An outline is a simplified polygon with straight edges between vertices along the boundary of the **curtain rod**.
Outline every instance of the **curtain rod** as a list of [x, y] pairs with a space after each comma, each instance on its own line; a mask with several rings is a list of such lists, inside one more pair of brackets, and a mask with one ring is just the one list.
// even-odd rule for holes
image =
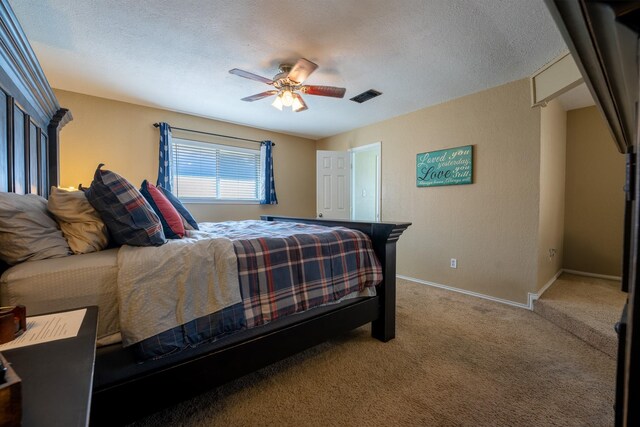
[[[170, 126], [171, 129], [179, 130], [183, 131], [196, 133], [208, 135], [221, 137], [233, 139], [259, 143], [262, 143], [263, 141], [256, 140], [238, 137], [220, 134], [189, 129]], [[157, 128], [161, 125], [158, 122], [152, 125]], [[275, 143], [272, 143], [273, 146], [275, 146]]]

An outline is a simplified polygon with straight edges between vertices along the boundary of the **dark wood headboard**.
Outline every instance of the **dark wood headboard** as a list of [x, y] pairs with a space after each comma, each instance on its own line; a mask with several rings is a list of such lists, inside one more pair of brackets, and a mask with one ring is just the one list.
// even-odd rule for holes
[[73, 118], [67, 109], [61, 108], [19, 23], [7, 0], [0, 0], [0, 191], [24, 194], [33, 193], [47, 197], [50, 186], [59, 185], [59, 130]]

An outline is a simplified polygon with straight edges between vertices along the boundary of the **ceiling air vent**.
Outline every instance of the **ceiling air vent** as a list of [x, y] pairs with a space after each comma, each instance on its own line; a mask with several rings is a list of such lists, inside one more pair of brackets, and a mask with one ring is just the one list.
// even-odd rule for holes
[[351, 100], [358, 103], [362, 103], [378, 96], [382, 94], [382, 93], [376, 90], [372, 89], [370, 89], [350, 99]]

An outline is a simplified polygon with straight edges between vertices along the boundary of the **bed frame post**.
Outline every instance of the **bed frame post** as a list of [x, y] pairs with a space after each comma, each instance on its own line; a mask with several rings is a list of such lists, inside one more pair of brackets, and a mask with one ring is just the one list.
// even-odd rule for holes
[[396, 296], [396, 243], [398, 239], [407, 226], [391, 229], [378, 227], [379, 224], [372, 223], [372, 240], [374, 243], [374, 249], [382, 265], [383, 273], [383, 284], [377, 287], [377, 291], [380, 298], [380, 311], [379, 318], [372, 322], [372, 336], [377, 339], [386, 342], [395, 338]]
[[70, 120], [70, 113], [68, 109], [64, 108], [59, 108], [48, 124], [47, 134], [48, 132], [48, 144], [47, 148], [48, 152], [48, 187], [42, 190], [47, 194], [51, 186], [58, 186], [59, 182], [59, 132], [62, 126]]

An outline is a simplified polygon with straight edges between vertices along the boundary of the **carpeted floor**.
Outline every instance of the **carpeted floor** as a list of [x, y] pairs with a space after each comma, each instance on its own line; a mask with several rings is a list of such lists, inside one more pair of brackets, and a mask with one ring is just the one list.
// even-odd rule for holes
[[406, 281], [399, 280], [397, 337], [386, 344], [370, 338], [367, 326], [348, 334], [139, 421], [136, 426], [452, 426], [612, 426], [615, 378], [615, 360], [530, 311]]
[[611, 280], [576, 275], [563, 273], [534, 304], [534, 311], [546, 319], [580, 338], [613, 358], [617, 356], [618, 338], [613, 326], [619, 321], [627, 296], [620, 289], [620, 282]]

